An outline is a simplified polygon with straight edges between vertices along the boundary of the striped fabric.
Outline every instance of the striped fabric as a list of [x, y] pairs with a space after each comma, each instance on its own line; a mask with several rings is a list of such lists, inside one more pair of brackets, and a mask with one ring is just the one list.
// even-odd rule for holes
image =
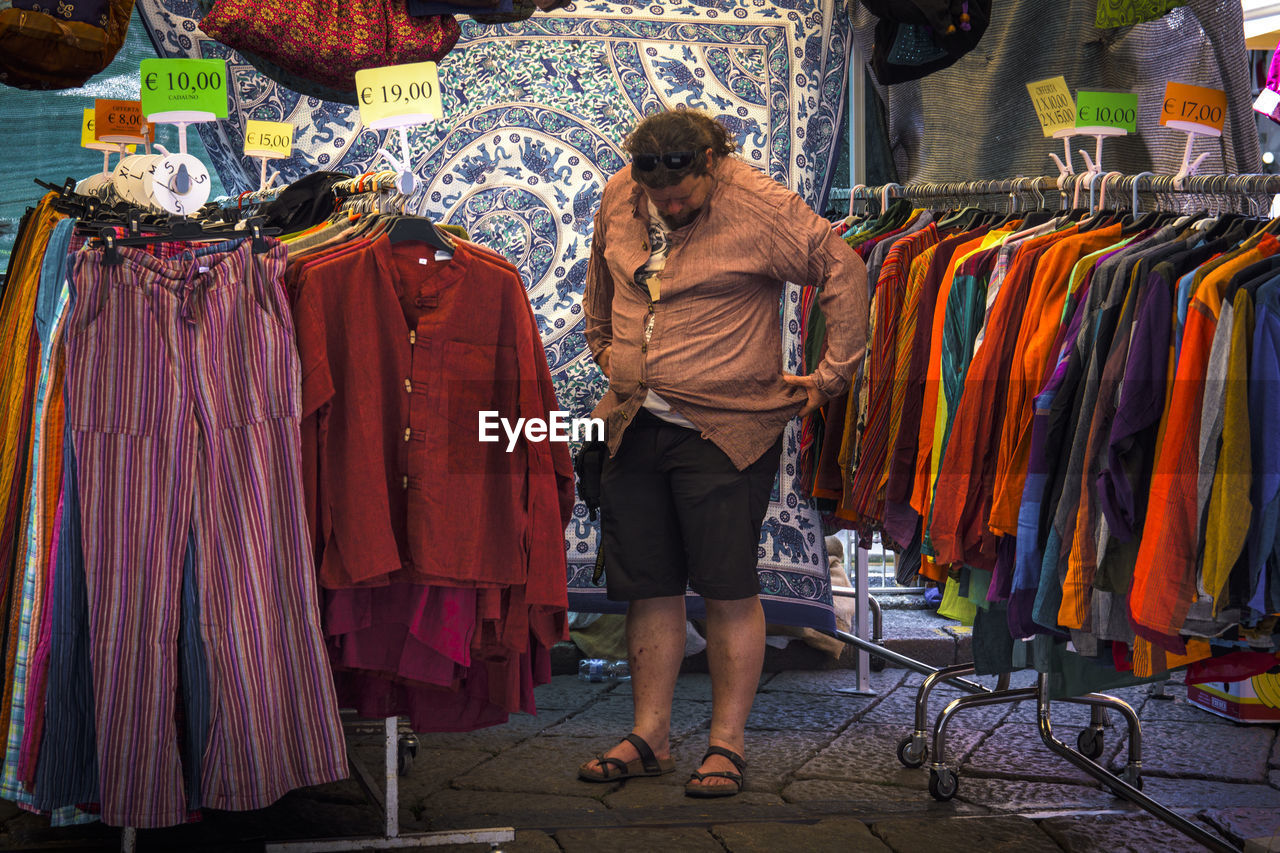
[[868, 381], [863, 384], [869, 391], [866, 425], [860, 443], [860, 457], [853, 473], [850, 499], [852, 512], [863, 521], [863, 527], [883, 521], [883, 477], [896, 408], [891, 407], [898, 367], [897, 361], [900, 339], [899, 326], [907, 320], [904, 302], [913, 261], [926, 248], [939, 240], [936, 227], [931, 223], [923, 230], [898, 240], [889, 251], [881, 268], [877, 282]]
[[119, 266], [107, 266], [100, 251], [81, 252], [74, 271], [77, 298], [67, 329], [67, 422], [78, 471], [88, 613], [101, 818], [106, 824], [151, 827], [180, 823], [188, 816], [175, 722], [184, 563], [189, 541], [194, 544], [201, 638], [208, 663], [210, 718], [200, 777], [200, 804], [233, 811], [264, 807], [291, 789], [346, 777], [345, 749], [320, 628], [314, 577], [308, 554], [300, 475], [300, 378], [290, 313], [279, 281], [287, 256], [282, 244], [256, 256], [247, 241], [231, 252], [164, 260], [126, 247]]

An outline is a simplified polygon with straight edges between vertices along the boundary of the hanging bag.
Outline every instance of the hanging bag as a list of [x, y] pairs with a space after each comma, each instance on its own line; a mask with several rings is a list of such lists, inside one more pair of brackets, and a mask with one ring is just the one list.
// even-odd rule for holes
[[35, 90], [54, 90], [80, 87], [94, 75], [108, 67], [123, 44], [133, 6], [133, 0], [59, 0], [53, 11], [43, 11], [52, 4], [31, 0], [4, 0], [0, 5], [0, 82], [16, 88]]
[[423, 61], [438, 61], [450, 52], [461, 32], [457, 21], [450, 15], [411, 18], [404, 3], [385, 0], [313, 0], [301, 4], [292, 0], [217, 0], [200, 25], [205, 34], [229, 47], [259, 57], [293, 75], [334, 90], [354, 92], [356, 70]]

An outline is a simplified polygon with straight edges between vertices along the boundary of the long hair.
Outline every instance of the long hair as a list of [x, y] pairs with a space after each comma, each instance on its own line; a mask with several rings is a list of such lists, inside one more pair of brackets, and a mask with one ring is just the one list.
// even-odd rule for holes
[[706, 174], [708, 170], [706, 152], [709, 148], [716, 159], [731, 155], [737, 148], [736, 143], [724, 126], [702, 110], [680, 107], [647, 116], [635, 126], [624, 142], [624, 148], [633, 158], [638, 154], [659, 155], [672, 152], [693, 151], [695, 155], [690, 165], [674, 171], [661, 162], [649, 172], [632, 167], [632, 178], [651, 188], [657, 189], [679, 184], [685, 177]]

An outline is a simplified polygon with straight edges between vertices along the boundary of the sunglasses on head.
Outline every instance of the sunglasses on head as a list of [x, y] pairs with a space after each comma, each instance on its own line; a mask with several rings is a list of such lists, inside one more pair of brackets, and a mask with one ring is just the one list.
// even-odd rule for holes
[[696, 154], [692, 151], [678, 151], [659, 154], [634, 154], [633, 159], [633, 165], [641, 171], [647, 172], [655, 169], [660, 162], [668, 169], [676, 171], [684, 169], [694, 162]]

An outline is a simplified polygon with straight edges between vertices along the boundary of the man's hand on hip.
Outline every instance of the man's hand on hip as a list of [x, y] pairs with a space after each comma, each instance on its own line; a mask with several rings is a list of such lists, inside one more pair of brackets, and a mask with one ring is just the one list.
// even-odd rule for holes
[[783, 379], [787, 384], [803, 388], [807, 395], [807, 401], [804, 407], [798, 414], [803, 417], [820, 409], [828, 399], [818, 388], [816, 380], [812, 375], [801, 376], [784, 373]]

